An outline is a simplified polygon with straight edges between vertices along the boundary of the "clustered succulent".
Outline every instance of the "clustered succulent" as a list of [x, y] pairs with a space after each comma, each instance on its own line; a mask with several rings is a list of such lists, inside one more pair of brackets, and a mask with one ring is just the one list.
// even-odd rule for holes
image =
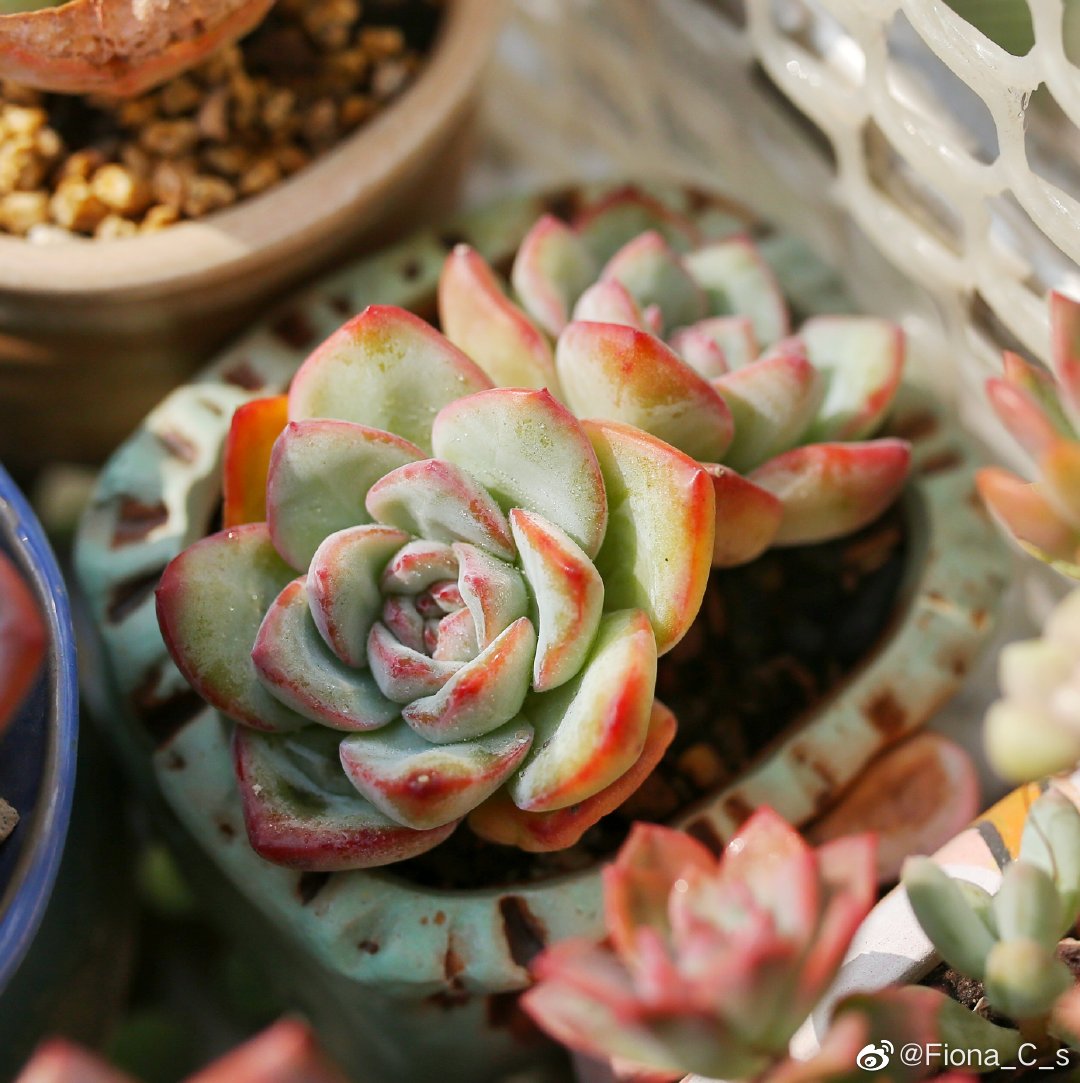
[[1033, 804], [1024, 827], [1018, 859], [1006, 866], [998, 892], [993, 896], [976, 884], [953, 878], [928, 858], [912, 858], [904, 869], [903, 882], [916, 917], [945, 961], [959, 972], [983, 983], [987, 1004], [1017, 1023], [1027, 1038], [1043, 1039], [1048, 1027], [1053, 1028], [1052, 1013], [1061, 997], [1074, 988], [1074, 976], [1057, 954], [1059, 941], [1074, 925], [1080, 912], [1080, 815], [1068, 797], [1051, 789]]
[[1000, 467], [987, 467], [978, 472], [978, 487], [985, 502], [1006, 531], [1025, 550], [1071, 578], [1080, 578], [1080, 327], [1080, 303], [1062, 294], [1050, 293], [1051, 372], [1006, 351], [1003, 376], [988, 380], [987, 393], [998, 417], [1033, 463], [1037, 481], [1029, 482]]
[[[852, 836], [813, 850], [780, 817], [767, 808], [756, 811], [718, 859], [687, 835], [654, 825], [638, 824], [603, 879], [607, 942], [572, 940], [553, 945], [533, 964], [538, 983], [523, 995], [523, 1006], [548, 1032], [572, 1048], [632, 1070], [646, 1068], [672, 1078], [691, 1072], [725, 1079], [766, 1079], [773, 1083], [855, 1078], [857, 1055], [871, 1043], [926, 1044], [940, 1040], [994, 1051], [1003, 1064], [1016, 1054], [1019, 1039], [934, 990], [912, 987], [848, 997], [835, 1006], [818, 1055], [806, 1062], [788, 1060], [788, 1041], [827, 992], [856, 930], [876, 899], [874, 844], [870, 836]], [[898, 1065], [880, 1078], [919, 1078], [925, 1070]]]
[[705, 244], [690, 224], [641, 193], [619, 192], [570, 225], [545, 216], [523, 240], [510, 277], [526, 312], [509, 299], [477, 252], [460, 245], [448, 256], [437, 297], [443, 335], [404, 310], [372, 305], [325, 342], [299, 369], [287, 396], [254, 401], [236, 413], [225, 453], [225, 531], [194, 544], [169, 565], [157, 591], [164, 638], [182, 673], [207, 701], [238, 722], [234, 748], [249, 837], [258, 853], [279, 863], [324, 870], [374, 866], [416, 855], [444, 840], [464, 818], [483, 838], [535, 850], [565, 848], [641, 784], [671, 742], [676, 720], [654, 697], [657, 658], [681, 640], [699, 610], [711, 565], [743, 563], [769, 546], [832, 538], [869, 522], [895, 498], [906, 476], [910, 450], [902, 440], [864, 440], [884, 419], [901, 374], [903, 342], [892, 324], [854, 317], [811, 320], [793, 337], [782, 297], [761, 255], [743, 238]]

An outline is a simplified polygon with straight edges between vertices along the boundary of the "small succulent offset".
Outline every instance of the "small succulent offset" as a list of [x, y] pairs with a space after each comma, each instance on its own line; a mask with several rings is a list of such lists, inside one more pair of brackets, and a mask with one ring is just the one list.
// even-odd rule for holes
[[1002, 698], [990, 706], [986, 716], [984, 736], [987, 755], [996, 772], [1014, 782], [1031, 781], [1071, 768], [1080, 761], [1080, 591], [1075, 591], [1065, 597], [1048, 617], [1040, 637], [1006, 644], [999, 656], [998, 669]]
[[857, 316], [811, 317], [792, 335], [790, 313], [773, 272], [754, 243], [742, 234], [709, 241], [697, 225], [644, 193], [629, 188], [611, 193], [568, 224], [549, 214], [538, 220], [520, 245], [509, 276], [518, 305], [480, 254], [459, 244], [446, 260], [437, 293], [443, 332], [498, 383], [550, 388], [578, 417], [601, 417], [637, 426], [665, 440], [703, 464], [725, 497], [714, 563], [727, 567], [753, 558], [771, 544], [803, 544], [841, 536], [870, 522], [894, 500], [907, 477], [910, 455], [907, 443], [894, 439], [870, 439], [886, 418], [902, 375], [905, 345], [900, 328], [886, 320]]
[[[651, 198], [627, 190], [603, 202], [571, 227], [544, 217], [522, 242], [512, 275], [518, 294], [548, 331], [560, 330], [557, 347], [501, 290], [493, 273], [473, 250], [459, 246], [448, 256], [438, 290], [443, 335], [403, 309], [372, 305], [329, 339], [301, 366], [286, 397], [257, 400], [237, 410], [225, 449], [225, 531], [194, 544], [171, 563], [158, 586], [158, 615], [166, 643], [182, 673], [207, 701], [240, 724], [233, 744], [249, 836], [258, 853], [280, 863], [321, 870], [369, 867], [408, 858], [439, 844], [467, 815], [472, 831], [489, 840], [538, 851], [567, 847], [641, 785], [672, 739], [676, 719], [654, 697], [657, 658], [681, 640], [700, 608], [710, 568], [750, 560], [769, 545], [823, 540], [863, 526], [895, 498], [906, 477], [910, 449], [898, 439], [856, 442], [880, 423], [893, 397], [903, 360], [899, 331], [881, 320], [812, 320], [796, 338], [785, 338], [788, 316], [770, 272], [748, 241], [728, 239], [680, 258], [661, 231], [690, 243], [695, 228]], [[714, 376], [710, 382], [655, 334], [664, 330]], [[607, 251], [614, 251], [596, 284], [585, 283]], [[774, 345], [755, 361], [759, 342]]]
[[980, 494], [1001, 525], [1023, 549], [1070, 578], [1080, 578], [1080, 369], [1080, 303], [1059, 293], [1050, 293], [1051, 373], [1006, 351], [1003, 376], [988, 380], [987, 393], [999, 419], [1032, 461], [1037, 481], [1029, 482], [998, 466], [981, 469], [977, 478]]
[[[807, 1063], [788, 1059], [788, 1043], [827, 991], [860, 924], [876, 899], [874, 844], [870, 835], [839, 839], [813, 851], [772, 809], [759, 809], [732, 840], [719, 860], [690, 836], [654, 825], [637, 824], [613, 865], [604, 871], [604, 900], [608, 942], [568, 940], [548, 948], [533, 964], [538, 983], [523, 995], [522, 1005], [544, 1029], [576, 1051], [611, 1060], [628, 1079], [647, 1069], [673, 1079], [693, 1071], [709, 1077], [794, 1083], [855, 1078], [857, 1055], [872, 1042], [969, 1042], [1007, 1062], [1019, 1046], [1012, 1032], [996, 1027], [930, 988], [897, 989], [845, 998], [836, 1005], [819, 1053]], [[917, 1078], [923, 1073], [897, 1065], [900, 1071], [881, 1078]]]
[[1057, 956], [1058, 944], [1080, 915], [1080, 814], [1065, 795], [1051, 789], [1033, 804], [1024, 827], [1018, 859], [1006, 867], [998, 893], [993, 896], [975, 884], [953, 878], [927, 858], [912, 858], [904, 870], [903, 882], [916, 917], [947, 964], [963, 974], [982, 982], [988, 1004], [1015, 1022], [1027, 1039], [1037, 1041], [1055, 1028], [1052, 1014], [1059, 999], [1075, 985], [1070, 969]]

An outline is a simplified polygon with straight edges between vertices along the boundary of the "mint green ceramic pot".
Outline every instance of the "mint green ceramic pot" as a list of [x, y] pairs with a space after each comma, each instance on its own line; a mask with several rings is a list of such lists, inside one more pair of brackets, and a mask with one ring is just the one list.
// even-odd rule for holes
[[[528, 963], [546, 942], [599, 931], [599, 877], [596, 870], [499, 889], [444, 891], [418, 887], [387, 870], [307, 875], [266, 863], [248, 846], [229, 756], [230, 724], [189, 690], [165, 652], [155, 617], [153, 591], [167, 561], [211, 529], [219, 505], [222, 443], [234, 408], [248, 399], [280, 392], [313, 346], [369, 302], [392, 303], [431, 316], [437, 275], [449, 246], [466, 239], [495, 265], [505, 267], [526, 230], [544, 210], [570, 207], [582, 193], [562, 191], [552, 196], [516, 199], [413, 238], [333, 275], [253, 328], [196, 380], [170, 394], [108, 463], [80, 532], [78, 568], [102, 644], [95, 678], [109, 705], [108, 724], [133, 776], [161, 816], [200, 891], [223, 923], [248, 944], [285, 1000], [310, 1016], [332, 1054], [364, 1082], [486, 1080], [513, 1066], [537, 1062], [544, 1046], [517, 1009], [515, 994], [529, 983]], [[1006, 570], [1005, 556], [974, 495], [970, 451], [943, 411], [909, 388], [902, 394], [890, 427], [915, 445], [915, 469], [902, 503], [908, 529], [908, 564], [890, 631], [824, 709], [797, 724], [740, 778], [688, 816], [697, 835], [722, 839], [757, 804], [768, 802], [797, 824], [826, 806], [881, 749], [921, 725], [958, 685], [988, 630]], [[761, 243], [797, 307], [806, 313], [838, 308], [838, 280], [791, 238], [768, 236]], [[694, 193], [669, 192], [666, 196], [716, 230], [747, 227], [726, 202]]]

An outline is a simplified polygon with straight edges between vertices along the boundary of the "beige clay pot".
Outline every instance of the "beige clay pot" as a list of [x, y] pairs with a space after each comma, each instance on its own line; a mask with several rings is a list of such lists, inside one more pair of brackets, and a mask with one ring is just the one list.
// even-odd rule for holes
[[22, 474], [49, 460], [98, 461], [135, 426], [148, 409], [274, 298], [320, 269], [447, 210], [464, 158], [474, 93], [498, 25], [502, 0], [450, 0], [441, 34], [421, 75], [396, 103], [303, 171], [267, 192], [207, 218], [129, 240], [38, 245], [0, 234], [0, 461]]

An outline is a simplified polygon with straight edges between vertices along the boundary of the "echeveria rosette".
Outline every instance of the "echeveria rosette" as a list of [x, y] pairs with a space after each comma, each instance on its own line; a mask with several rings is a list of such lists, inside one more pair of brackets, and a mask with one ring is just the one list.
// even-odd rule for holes
[[836, 973], [853, 934], [876, 899], [873, 842], [866, 835], [837, 841], [813, 851], [774, 811], [761, 809], [745, 824], [719, 860], [690, 836], [654, 825], [636, 824], [615, 862], [604, 873], [604, 899], [608, 944], [569, 939], [549, 948], [533, 966], [539, 982], [523, 996], [523, 1006], [552, 1036], [585, 1053], [619, 1058], [654, 1069], [732, 1079], [754, 1078], [784, 1056], [791, 1036], [815, 1006]]
[[904, 349], [901, 330], [886, 320], [848, 316], [812, 317], [792, 336], [788, 308], [773, 273], [755, 245], [743, 235], [705, 243], [695, 225], [641, 192], [618, 191], [568, 224], [549, 214], [540, 219], [522, 241], [510, 274], [514, 300], [475, 250], [460, 244], [448, 257], [438, 286], [441, 327], [496, 383], [547, 387], [580, 417], [615, 419], [654, 434], [702, 463], [713, 477], [717, 495], [716, 566], [747, 562], [771, 544], [800, 544], [838, 537], [870, 522], [897, 497], [911, 462], [907, 443], [892, 439], [871, 439], [887, 415], [902, 374]]
[[1080, 303], [1059, 293], [1050, 293], [1051, 371], [1027, 362], [1014, 353], [1005, 352], [1003, 375], [987, 381], [987, 394], [1000, 420], [1031, 460], [1036, 480], [1031, 483], [1002, 468], [990, 467], [980, 470], [977, 479], [980, 494], [1000, 524], [1023, 549], [1070, 578], [1080, 579]]
[[653, 699], [657, 658], [685, 634], [701, 603], [713, 553], [714, 489], [708, 473], [686, 455], [641, 430], [611, 421], [581, 422], [545, 390], [499, 387], [435, 329], [401, 309], [372, 305], [325, 342], [300, 368], [288, 393], [288, 424], [273, 445], [266, 482], [266, 521], [235, 526], [193, 544], [168, 566], [158, 589], [158, 620], [181, 672], [206, 700], [237, 722], [234, 750], [249, 836], [257, 852], [281, 864], [325, 870], [374, 866], [413, 856], [441, 842], [471, 812], [474, 831], [539, 850], [566, 846], [642, 782], [672, 738], [674, 719]]

